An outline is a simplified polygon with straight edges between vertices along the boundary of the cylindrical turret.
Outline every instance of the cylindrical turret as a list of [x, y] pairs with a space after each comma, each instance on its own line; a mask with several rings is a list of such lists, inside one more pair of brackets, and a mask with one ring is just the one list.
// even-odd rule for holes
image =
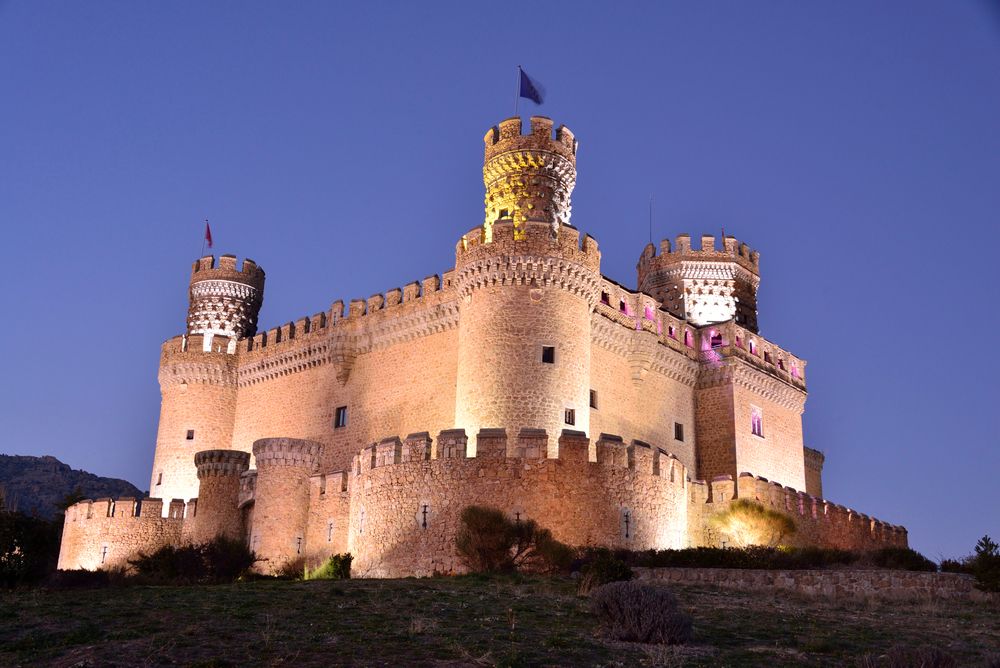
[[174, 498], [187, 500], [198, 495], [198, 480], [194, 460], [194, 454], [207, 449], [231, 449], [236, 400], [236, 343], [238, 338], [252, 335], [255, 331], [258, 312], [263, 298], [264, 272], [252, 260], [246, 259], [238, 270], [235, 256], [223, 255], [216, 262], [213, 256], [203, 257], [193, 264], [190, 284], [187, 335], [171, 338], [162, 346], [159, 373], [161, 392], [161, 408], [149, 495], [169, 501]]
[[541, 428], [556, 434], [564, 428], [589, 430], [590, 317], [599, 292], [599, 253], [596, 242], [569, 225], [570, 195], [575, 179], [575, 138], [562, 126], [553, 139], [550, 119], [534, 117], [531, 135], [520, 135], [520, 119], [508, 119], [486, 134], [484, 181], [486, 187], [487, 218], [483, 226], [468, 232], [457, 245], [454, 284], [459, 294], [460, 313], [456, 413], [456, 425], [475, 435], [481, 428], [500, 427], [517, 430], [522, 427]]
[[236, 539], [243, 538], [242, 516], [238, 506], [241, 476], [249, 467], [250, 453], [232, 450], [208, 450], [198, 452], [194, 459], [199, 485], [197, 509], [190, 535], [192, 542], [199, 543], [211, 540], [218, 536]]
[[490, 241], [493, 223], [507, 219], [514, 223], [515, 234], [521, 232], [528, 221], [549, 223], [554, 231], [561, 225], [569, 225], [571, 212], [571, 195], [575, 185], [577, 141], [565, 125], [558, 128], [553, 140], [553, 121], [544, 117], [531, 117], [531, 134], [521, 135], [521, 118], [509, 118], [488, 131], [485, 136], [484, 183], [486, 188], [484, 234]]
[[289, 562], [306, 554], [305, 538], [309, 509], [309, 477], [318, 465], [323, 449], [322, 444], [313, 441], [285, 438], [269, 438], [254, 441], [253, 452], [257, 468], [257, 475], [253, 524], [250, 529], [251, 547], [265, 561], [258, 567], [264, 571], [276, 571]]
[[262, 303], [265, 274], [252, 260], [245, 259], [241, 268], [237, 271], [237, 258], [231, 255], [221, 255], [216, 265], [214, 256], [203, 257], [193, 264], [189, 293], [189, 309], [187, 321], [187, 335], [202, 335], [204, 351], [234, 352], [236, 340], [252, 336], [256, 333], [258, 314]]
[[673, 248], [669, 240], [661, 241], [659, 256], [652, 244], [647, 245], [638, 263], [638, 289], [656, 298], [675, 316], [686, 320], [699, 327], [733, 320], [742, 327], [757, 333], [757, 290], [760, 282], [759, 267], [759, 253], [738, 242], [734, 237], [725, 236], [722, 250], [715, 249], [715, 236], [701, 235], [701, 249], [692, 249], [690, 235], [680, 234]]

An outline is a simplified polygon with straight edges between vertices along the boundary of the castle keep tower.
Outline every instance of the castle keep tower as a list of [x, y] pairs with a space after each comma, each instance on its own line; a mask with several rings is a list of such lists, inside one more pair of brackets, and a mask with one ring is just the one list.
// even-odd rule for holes
[[650, 244], [645, 248], [638, 264], [638, 289], [656, 298], [674, 315], [699, 326], [734, 320], [739, 325], [754, 332], [758, 332], [756, 295], [759, 284], [759, 253], [738, 242], [735, 238], [727, 236], [722, 241], [723, 249], [715, 249], [715, 236], [702, 235], [700, 251], [692, 249], [690, 235], [682, 234], [677, 237], [675, 247], [667, 239], [661, 242], [660, 255], [656, 255], [654, 246]]
[[[569, 130], [561, 126], [553, 136], [551, 119], [532, 116], [530, 133], [522, 135], [520, 118], [507, 119], [485, 135], [484, 184], [486, 188], [486, 221], [462, 237], [456, 249], [455, 283], [460, 307], [456, 416], [457, 426], [474, 435], [482, 428], [545, 428], [551, 437], [565, 428], [585, 431], [589, 430], [590, 315], [598, 296], [600, 256], [596, 242], [588, 236], [581, 241], [579, 232], [569, 225], [571, 192], [575, 182], [576, 140]], [[550, 452], [555, 448], [555, 438], [549, 438]]]
[[235, 342], [240, 339], [253, 336], [256, 332], [258, 314], [262, 303], [265, 274], [252, 260], [245, 259], [241, 269], [237, 271], [235, 255], [222, 255], [215, 266], [214, 256], [201, 257], [193, 266], [189, 292], [189, 309], [187, 321], [187, 335], [202, 335], [204, 351], [235, 352]]
[[154, 498], [187, 500], [198, 496], [198, 471], [192, 464], [196, 453], [205, 450], [231, 450], [237, 391], [236, 350], [238, 339], [253, 335], [263, 297], [264, 273], [251, 259], [244, 260], [241, 268], [237, 268], [237, 259], [231, 255], [222, 255], [217, 264], [213, 256], [201, 257], [192, 267], [186, 335], [167, 340], [162, 347], [160, 364], [161, 410], [149, 493]]

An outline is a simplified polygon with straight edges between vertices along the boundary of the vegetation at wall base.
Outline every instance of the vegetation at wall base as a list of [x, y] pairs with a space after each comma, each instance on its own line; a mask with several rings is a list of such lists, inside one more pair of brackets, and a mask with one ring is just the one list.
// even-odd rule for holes
[[482, 573], [511, 572], [518, 571], [554, 573], [568, 570], [573, 560], [574, 552], [571, 548], [555, 540], [549, 530], [542, 528], [533, 520], [511, 520], [499, 509], [483, 506], [468, 506], [461, 512], [459, 529], [455, 541], [457, 552], [462, 562], [471, 572]]
[[304, 580], [333, 580], [350, 579], [351, 575], [351, 564], [353, 560], [353, 556], [349, 553], [331, 555], [329, 559], [320, 566], [315, 569], [304, 568]]
[[778, 546], [785, 537], [792, 535], [796, 532], [796, 524], [792, 517], [784, 513], [766, 507], [758, 502], [743, 498], [738, 498], [730, 503], [727, 508], [710, 516], [708, 524], [731, 538], [737, 547], [755, 545]]
[[165, 546], [148, 555], [141, 553], [136, 559], [128, 561], [132, 573], [141, 580], [153, 583], [187, 584], [232, 582], [245, 575], [258, 560], [253, 552], [241, 541], [220, 536], [208, 542], [195, 545]]
[[921, 554], [907, 548], [886, 548], [869, 552], [854, 552], [843, 550], [810, 547], [804, 548], [750, 546], [739, 548], [721, 548], [701, 547], [676, 550], [652, 550], [637, 552], [618, 551], [614, 554], [633, 567], [652, 567], [715, 568], [794, 570], [838, 567], [875, 568], [932, 572], [937, 570], [937, 566]]

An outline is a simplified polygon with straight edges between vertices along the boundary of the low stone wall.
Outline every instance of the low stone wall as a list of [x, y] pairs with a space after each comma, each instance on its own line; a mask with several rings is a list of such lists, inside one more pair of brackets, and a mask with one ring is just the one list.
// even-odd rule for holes
[[691, 585], [703, 585], [751, 591], [790, 591], [811, 596], [848, 597], [855, 596], [891, 598], [933, 598], [937, 599], [986, 597], [987, 595], [975, 589], [972, 576], [949, 573], [934, 573], [892, 570], [771, 570], [692, 568], [635, 568], [636, 578], [643, 581]]

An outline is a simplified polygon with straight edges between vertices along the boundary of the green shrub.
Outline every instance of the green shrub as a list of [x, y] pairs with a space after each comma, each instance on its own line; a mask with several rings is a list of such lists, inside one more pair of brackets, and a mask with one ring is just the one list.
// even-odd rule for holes
[[317, 568], [311, 570], [306, 566], [304, 574], [304, 580], [329, 580], [350, 579], [351, 575], [351, 564], [354, 557], [349, 553], [332, 555], [324, 564]]
[[128, 562], [137, 576], [150, 581], [160, 583], [188, 583], [231, 582], [244, 575], [258, 560], [242, 541], [222, 537], [218, 537], [203, 544], [178, 546], [167, 545], [148, 555], [140, 553], [137, 558]]
[[496, 508], [481, 506], [467, 506], [461, 513], [459, 530], [456, 536], [456, 548], [462, 562], [471, 572], [511, 572], [521, 570], [552, 572], [568, 569], [573, 557], [572, 549], [555, 540], [549, 530], [541, 528], [532, 520], [512, 521]]
[[590, 598], [591, 609], [598, 618], [603, 633], [613, 640], [673, 645], [685, 643], [692, 638], [692, 618], [678, 609], [677, 600], [667, 588], [633, 582], [614, 582], [601, 586], [592, 592]]
[[796, 527], [794, 520], [788, 515], [766, 507], [757, 502], [746, 499], [735, 499], [726, 509], [716, 513], [709, 518], [709, 523], [715, 528], [728, 536], [736, 547], [743, 547], [754, 545], [778, 546], [785, 537], [795, 533]]

